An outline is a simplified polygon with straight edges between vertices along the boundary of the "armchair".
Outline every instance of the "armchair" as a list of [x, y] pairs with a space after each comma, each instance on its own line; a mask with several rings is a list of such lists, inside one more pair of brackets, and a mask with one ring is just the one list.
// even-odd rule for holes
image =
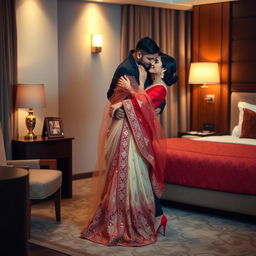
[[[6, 160], [6, 156], [5, 151], [1, 126], [0, 127], [0, 166], [16, 166], [23, 167], [29, 170], [29, 186], [30, 200], [34, 200], [43, 199], [53, 196], [55, 207], [55, 213], [56, 221], [61, 221], [61, 193], [62, 175], [61, 171], [56, 170], [56, 160], [52, 159], [43, 159], [45, 160], [40, 159], [22, 160]], [[40, 169], [47, 167], [51, 169]], [[31, 216], [31, 210], [30, 208], [29, 213]], [[29, 206], [31, 207], [31, 202]]]

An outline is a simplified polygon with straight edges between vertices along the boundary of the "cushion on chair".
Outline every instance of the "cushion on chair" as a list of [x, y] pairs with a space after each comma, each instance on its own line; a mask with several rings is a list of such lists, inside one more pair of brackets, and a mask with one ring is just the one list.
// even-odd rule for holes
[[57, 170], [41, 169], [30, 169], [29, 172], [29, 177], [30, 195], [30, 199], [43, 199], [53, 194], [60, 188], [62, 181], [62, 172]]

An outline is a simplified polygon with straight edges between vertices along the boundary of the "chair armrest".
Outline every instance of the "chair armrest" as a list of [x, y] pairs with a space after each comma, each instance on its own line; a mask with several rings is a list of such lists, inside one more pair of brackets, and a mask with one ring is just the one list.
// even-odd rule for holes
[[26, 159], [24, 160], [7, 160], [7, 165], [20, 166], [26, 166], [31, 169], [38, 169], [42, 168], [51, 169], [55, 169], [57, 168], [57, 164], [56, 159]]
[[26, 159], [24, 160], [7, 160], [7, 164], [9, 165], [18, 166], [26, 166], [32, 169], [40, 169], [40, 159]]
[[13, 165], [9, 165], [9, 164], [5, 167], [18, 168], [22, 168], [27, 170], [28, 172], [30, 168], [27, 166]]
[[22, 168], [28, 170], [29, 170], [29, 167], [27, 166], [11, 165], [9, 164], [6, 165], [0, 164], [1, 167], [17, 168]]

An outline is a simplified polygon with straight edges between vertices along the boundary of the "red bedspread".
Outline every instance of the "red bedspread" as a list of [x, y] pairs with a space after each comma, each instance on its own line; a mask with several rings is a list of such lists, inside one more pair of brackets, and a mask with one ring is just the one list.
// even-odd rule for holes
[[170, 138], [167, 143], [167, 159], [165, 179], [166, 183], [172, 183], [189, 186], [236, 193], [251, 194], [256, 194], [256, 146], [238, 144], [200, 141], [196, 141], [188, 139], [176, 138]]

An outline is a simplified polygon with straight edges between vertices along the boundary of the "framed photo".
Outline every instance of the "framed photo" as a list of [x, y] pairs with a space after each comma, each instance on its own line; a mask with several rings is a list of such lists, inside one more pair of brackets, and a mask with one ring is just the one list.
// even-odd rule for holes
[[61, 118], [57, 117], [45, 117], [44, 124], [43, 132], [42, 133], [42, 137], [54, 138], [58, 138], [64, 137], [63, 126]]

